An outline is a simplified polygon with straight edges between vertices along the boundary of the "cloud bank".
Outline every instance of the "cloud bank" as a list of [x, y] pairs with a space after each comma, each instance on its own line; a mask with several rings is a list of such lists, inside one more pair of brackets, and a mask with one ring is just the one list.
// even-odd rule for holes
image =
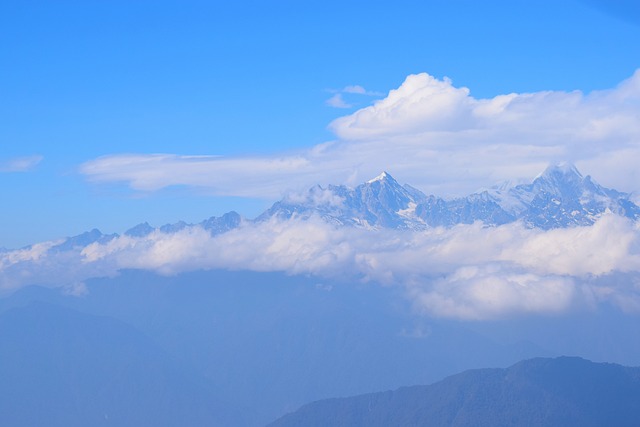
[[546, 314], [578, 309], [596, 309], [601, 304], [609, 304], [628, 312], [640, 312], [640, 225], [615, 215], [605, 215], [592, 226], [550, 230], [528, 229], [517, 223], [494, 227], [485, 227], [479, 224], [457, 226], [450, 229], [436, 228], [424, 231], [370, 230], [332, 226], [319, 219], [272, 220], [261, 223], [248, 222], [229, 232], [214, 236], [199, 226], [188, 227], [176, 233], [163, 233], [157, 230], [145, 237], [120, 236], [106, 243], [95, 243], [69, 251], [57, 251], [53, 249], [56, 242], [43, 243], [19, 250], [0, 253], [0, 290], [7, 292], [29, 284], [62, 287], [73, 293], [81, 292], [83, 282], [92, 277], [114, 276], [122, 269], [144, 269], [167, 275], [202, 269], [226, 269], [286, 272], [290, 274], [313, 274], [328, 279], [336, 278], [377, 283], [383, 286], [399, 286], [413, 303], [416, 310], [430, 316], [478, 320], [525, 313]]
[[[369, 179], [383, 170], [389, 170], [402, 181], [411, 183], [425, 192], [442, 195], [463, 195], [504, 180], [520, 181], [533, 176], [551, 162], [571, 161], [581, 169], [588, 170], [605, 185], [629, 192], [639, 191], [640, 174], [635, 159], [640, 158], [640, 70], [615, 88], [591, 93], [551, 91], [503, 94], [487, 99], [473, 98], [470, 88], [456, 87], [450, 79], [438, 79], [425, 73], [408, 76], [402, 85], [372, 105], [335, 120], [329, 126], [336, 136], [335, 140], [300, 151], [253, 157], [198, 157], [173, 154], [112, 154], [82, 164], [79, 171], [93, 182], [121, 182], [138, 191], [154, 191], [174, 184], [207, 189], [212, 194], [274, 199], [281, 197], [285, 192], [305, 189], [316, 184], [343, 183], [352, 185]], [[365, 89], [353, 85], [338, 92], [359, 94]], [[338, 106], [348, 105], [341, 97], [331, 101]]]

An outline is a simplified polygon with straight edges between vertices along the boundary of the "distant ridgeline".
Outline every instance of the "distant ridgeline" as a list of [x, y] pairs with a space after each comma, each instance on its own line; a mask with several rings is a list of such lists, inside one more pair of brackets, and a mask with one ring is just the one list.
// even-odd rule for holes
[[[314, 186], [302, 197], [282, 199], [253, 220], [243, 218], [236, 212], [230, 212], [218, 217], [212, 217], [198, 224], [188, 224], [182, 221], [155, 228], [144, 222], [128, 230], [125, 234], [134, 237], [143, 237], [157, 230], [164, 233], [173, 233], [189, 227], [201, 226], [213, 235], [220, 234], [238, 227], [244, 222], [264, 222], [272, 218], [287, 219], [294, 217], [304, 220], [316, 215], [331, 224], [376, 229], [382, 228], [420, 230], [436, 227], [450, 227], [459, 224], [471, 224], [478, 221], [488, 226], [496, 226], [521, 220], [525, 227], [547, 229], [592, 225], [600, 216], [608, 212], [635, 220], [640, 219], [640, 208], [630, 200], [629, 194], [602, 187], [589, 176], [584, 176], [571, 164], [563, 163], [548, 168], [530, 183], [507, 188], [497, 187], [464, 197], [447, 200], [433, 195], [428, 196], [409, 185], [400, 185], [392, 176], [385, 172], [373, 179], [354, 188], [330, 185], [326, 188]], [[63, 250], [96, 242], [105, 242], [118, 235], [105, 235], [95, 229], [69, 239], [56, 248]]]
[[554, 359], [531, 359], [516, 364], [506, 369], [484, 369], [467, 371], [428, 386], [413, 386], [385, 392], [368, 394], [347, 398], [321, 400], [304, 406], [298, 410], [275, 421], [268, 427], [318, 426], [379, 427], [402, 426], [459, 427], [536, 426], [541, 427], [640, 426], [640, 368], [631, 368], [613, 364], [595, 363], [579, 358], [561, 357]]

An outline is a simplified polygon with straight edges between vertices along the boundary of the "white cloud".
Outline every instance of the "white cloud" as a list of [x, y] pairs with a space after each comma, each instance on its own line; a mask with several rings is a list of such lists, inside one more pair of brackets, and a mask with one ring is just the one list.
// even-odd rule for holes
[[300, 192], [292, 192], [286, 195], [283, 200], [289, 203], [304, 204], [307, 206], [320, 206], [324, 205], [338, 208], [343, 206], [344, 199], [328, 188], [323, 188], [317, 185], [306, 191]]
[[0, 162], [0, 172], [25, 172], [33, 169], [43, 160], [43, 156], [37, 155], [31, 156], [19, 157], [8, 159]]
[[194, 186], [207, 189], [211, 194], [269, 198], [278, 198], [288, 191], [311, 187], [316, 184], [342, 183], [356, 185], [387, 169], [398, 179], [426, 192], [445, 196], [466, 194], [503, 180], [528, 181], [550, 163], [565, 160], [572, 161], [586, 174], [590, 174], [604, 185], [631, 192], [640, 192], [640, 171], [635, 163], [640, 156], [640, 70], [613, 89], [585, 94], [578, 92], [544, 92], [500, 95], [489, 99], [475, 99], [469, 89], [456, 87], [449, 79], [440, 80], [426, 74], [409, 75], [403, 84], [372, 105], [335, 120], [330, 126], [337, 136], [336, 140], [297, 152], [247, 157], [192, 157], [175, 155], [117, 154], [92, 160], [81, 166], [80, 171], [94, 182], [123, 182], [135, 190], [152, 191], [172, 185]]
[[465, 88], [454, 88], [449, 80], [441, 81], [427, 74], [409, 75], [400, 88], [390, 91], [387, 97], [348, 116], [340, 118], [334, 121], [331, 126], [338, 136], [348, 140], [370, 138], [396, 134], [409, 134], [427, 131], [462, 129], [470, 127], [473, 121], [469, 112], [473, 99], [469, 97], [469, 90]]
[[350, 85], [352, 86], [347, 86], [341, 91], [345, 93], [358, 94], [365, 94], [369, 93], [365, 90], [365, 88], [359, 85]]
[[347, 94], [362, 95], [366, 96], [375, 97], [384, 96], [385, 94], [380, 92], [367, 90], [363, 86], [357, 85], [350, 85], [343, 88], [340, 92]]
[[342, 94], [338, 93], [326, 100], [326, 104], [329, 106], [336, 108], [350, 108], [354, 106], [346, 102], [343, 98]]
[[486, 319], [521, 313], [556, 313], [576, 308], [591, 309], [602, 303], [612, 304], [627, 312], [639, 312], [640, 305], [640, 226], [622, 217], [606, 214], [592, 226], [546, 231], [526, 228], [517, 223], [496, 227], [484, 227], [480, 224], [462, 225], [449, 229], [437, 228], [419, 232], [388, 230], [367, 230], [332, 226], [318, 219], [281, 221], [275, 219], [257, 224], [249, 223], [224, 234], [213, 236], [197, 225], [173, 234], [166, 234], [158, 231], [141, 238], [122, 236], [105, 243], [93, 243], [85, 248], [66, 252], [48, 251], [53, 243], [35, 245], [29, 249], [0, 253], [0, 291], [9, 291], [30, 284], [66, 287], [71, 293], [84, 290], [81, 284], [91, 277], [113, 276], [121, 269], [145, 269], [167, 275], [202, 269], [244, 269], [256, 271], [281, 271], [293, 274], [314, 274], [330, 280], [336, 277], [402, 287], [418, 311], [433, 316], [473, 319]]
[[39, 243], [27, 247], [15, 250], [3, 252], [0, 258], [0, 268], [2, 269], [18, 263], [32, 261], [36, 261], [47, 255], [48, 250], [53, 246], [62, 242], [60, 241], [51, 241], [47, 242]]
[[330, 90], [328, 91], [335, 94], [325, 102], [329, 106], [336, 108], [351, 108], [355, 106], [354, 104], [345, 100], [345, 94], [350, 99], [356, 99], [363, 96], [376, 97], [385, 95], [384, 94], [367, 90], [363, 87], [359, 85], [349, 85], [340, 90]]
[[511, 271], [503, 265], [489, 265], [480, 266], [468, 266], [460, 268], [445, 278], [436, 281], [426, 289], [419, 287], [408, 289], [418, 309], [431, 315], [469, 319], [483, 319], [512, 314], [531, 313], [551, 313], [564, 311], [571, 306], [576, 294], [574, 279], [569, 277], [555, 276], [540, 276], [527, 272]]
[[[95, 182], [126, 182], [131, 188], [141, 191], [155, 191], [169, 186], [182, 185], [206, 189], [217, 195], [257, 197], [272, 197], [280, 194], [281, 188], [290, 188], [290, 178], [298, 174], [308, 173], [310, 168], [310, 156], [296, 156], [241, 158], [228, 158], [213, 156], [186, 156], [170, 154], [124, 154], [101, 157], [81, 165], [80, 172]], [[239, 176], [240, 170], [245, 171]]]

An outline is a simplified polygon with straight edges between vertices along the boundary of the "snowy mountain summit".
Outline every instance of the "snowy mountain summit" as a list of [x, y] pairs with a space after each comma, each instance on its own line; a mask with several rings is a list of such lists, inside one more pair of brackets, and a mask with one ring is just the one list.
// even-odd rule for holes
[[529, 184], [493, 188], [489, 190], [450, 200], [432, 195], [427, 195], [408, 185], [400, 185], [389, 173], [384, 172], [375, 178], [352, 189], [344, 186], [313, 187], [304, 197], [286, 198], [278, 202], [255, 220], [260, 221], [275, 217], [286, 219], [293, 217], [306, 218], [316, 215], [332, 223], [370, 228], [422, 229], [441, 226], [448, 227], [460, 224], [469, 224], [479, 221], [489, 226], [494, 226], [521, 220], [527, 227], [547, 229], [593, 224], [603, 213], [609, 212], [633, 219], [640, 219], [640, 208], [628, 199], [630, 195], [600, 186], [589, 176], [584, 177], [572, 164], [563, 163], [549, 167]]
[[401, 186], [388, 172], [384, 172], [377, 177], [352, 189], [343, 185], [338, 186], [330, 185], [326, 188], [318, 186], [312, 187], [303, 198], [289, 197], [275, 204], [255, 220], [262, 221], [275, 216], [281, 219], [287, 219], [295, 216], [301, 218], [308, 218], [313, 215], [318, 215], [326, 221], [339, 225], [358, 226], [368, 228], [396, 228], [400, 229], [422, 227], [422, 223], [415, 217], [415, 209], [418, 204], [426, 200], [426, 196], [418, 190], [407, 185]]
[[[584, 176], [570, 163], [549, 166], [530, 183], [512, 186], [506, 185], [494, 187], [488, 190], [449, 200], [433, 195], [428, 196], [408, 184], [400, 185], [387, 171], [355, 188], [340, 185], [330, 185], [325, 188], [316, 185], [303, 194], [288, 196], [274, 204], [254, 220], [245, 219], [233, 211], [218, 217], [212, 217], [198, 224], [189, 224], [183, 221], [155, 228], [146, 223], [140, 224], [125, 232], [128, 237], [142, 238], [154, 233], [172, 234], [190, 227], [201, 227], [212, 235], [222, 234], [245, 224], [294, 218], [304, 220], [316, 216], [334, 225], [374, 229], [422, 230], [434, 227], [444, 227], [481, 222], [487, 226], [495, 226], [520, 221], [529, 228], [548, 229], [591, 225], [601, 216], [608, 212], [635, 220], [640, 219], [640, 208], [630, 200], [629, 195], [597, 184], [590, 176]], [[84, 247], [94, 242], [103, 243], [115, 238], [117, 234], [106, 235], [95, 229], [71, 238], [52, 248], [58, 251]]]
[[549, 167], [535, 178], [531, 184], [519, 185], [512, 188], [501, 194], [496, 193], [490, 194], [505, 210], [518, 219], [522, 219], [527, 226], [546, 229], [557, 228], [579, 225], [590, 225], [606, 211], [636, 220], [640, 217], [640, 208], [630, 201], [628, 194], [603, 187], [597, 183], [589, 176], [584, 177], [574, 166], [568, 163], [561, 164]]

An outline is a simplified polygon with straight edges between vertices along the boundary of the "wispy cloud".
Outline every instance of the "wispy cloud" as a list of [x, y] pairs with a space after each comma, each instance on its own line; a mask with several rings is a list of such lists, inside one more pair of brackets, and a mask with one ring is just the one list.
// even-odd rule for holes
[[[205, 189], [217, 195], [256, 197], [272, 197], [280, 193], [279, 189], [288, 187], [287, 180], [298, 174], [308, 173], [310, 157], [296, 156], [241, 158], [228, 158], [212, 156], [189, 156], [170, 154], [126, 154], [106, 156], [84, 163], [80, 168], [80, 172], [95, 182], [126, 182], [133, 190], [146, 191], [154, 191], [167, 187], [181, 185]], [[239, 175], [240, 170], [245, 171]], [[269, 179], [264, 180], [268, 175]]]
[[606, 185], [628, 191], [640, 191], [640, 172], [636, 160], [640, 155], [640, 70], [630, 78], [613, 89], [585, 94], [578, 92], [544, 92], [500, 95], [489, 99], [475, 99], [468, 88], [454, 86], [449, 79], [437, 79], [427, 74], [410, 75], [400, 87], [372, 105], [335, 120], [330, 126], [337, 136], [337, 140], [293, 153], [275, 153], [271, 156], [200, 158], [192, 161], [178, 155], [112, 155], [86, 162], [79, 171], [95, 182], [123, 182], [137, 190], [151, 191], [172, 185], [204, 186], [214, 194], [269, 198], [278, 197], [288, 191], [323, 184], [335, 183], [358, 184], [387, 169], [403, 182], [407, 182], [428, 193], [447, 195], [465, 194], [506, 179], [517, 181], [529, 180], [550, 163], [568, 159]]
[[328, 90], [328, 92], [335, 94], [325, 101], [326, 105], [336, 108], [352, 108], [358, 103], [354, 102], [347, 102], [344, 97], [346, 96], [355, 101], [363, 96], [370, 97], [377, 97], [385, 95], [382, 93], [366, 90], [363, 86], [357, 85], [350, 85], [338, 90], [334, 89]]
[[640, 225], [614, 215], [605, 215], [592, 226], [550, 230], [528, 229], [517, 223], [491, 228], [478, 224], [458, 226], [450, 229], [437, 228], [421, 232], [337, 228], [316, 218], [309, 220], [273, 220], [257, 224], [249, 223], [224, 234], [212, 236], [198, 225], [173, 234], [156, 232], [141, 238], [122, 236], [105, 243], [97, 243], [68, 252], [50, 251], [52, 243], [44, 243], [25, 249], [0, 253], [0, 290], [9, 290], [33, 283], [82, 289], [77, 285], [90, 278], [116, 275], [120, 269], [143, 269], [169, 275], [201, 269], [243, 269], [257, 271], [281, 271], [293, 274], [315, 274], [329, 279], [337, 277], [401, 287], [417, 311], [433, 316], [479, 320], [524, 313], [543, 314], [578, 309], [596, 309], [599, 304], [611, 304], [625, 311], [640, 311]]
[[347, 86], [341, 90], [345, 93], [360, 94], [367, 94], [367, 91], [362, 86], [358, 85], [353, 85], [351, 86]]
[[37, 155], [32, 156], [18, 157], [5, 160], [0, 160], [0, 172], [25, 172], [33, 169], [43, 160], [43, 156]]
[[357, 85], [351, 85], [344, 87], [340, 92], [350, 94], [354, 94], [370, 96], [384, 96], [385, 94], [381, 92], [372, 91], [366, 90], [363, 86]]
[[336, 108], [349, 108], [353, 107], [353, 105], [346, 103], [342, 96], [342, 94], [338, 93], [326, 100], [326, 104], [329, 106]]

